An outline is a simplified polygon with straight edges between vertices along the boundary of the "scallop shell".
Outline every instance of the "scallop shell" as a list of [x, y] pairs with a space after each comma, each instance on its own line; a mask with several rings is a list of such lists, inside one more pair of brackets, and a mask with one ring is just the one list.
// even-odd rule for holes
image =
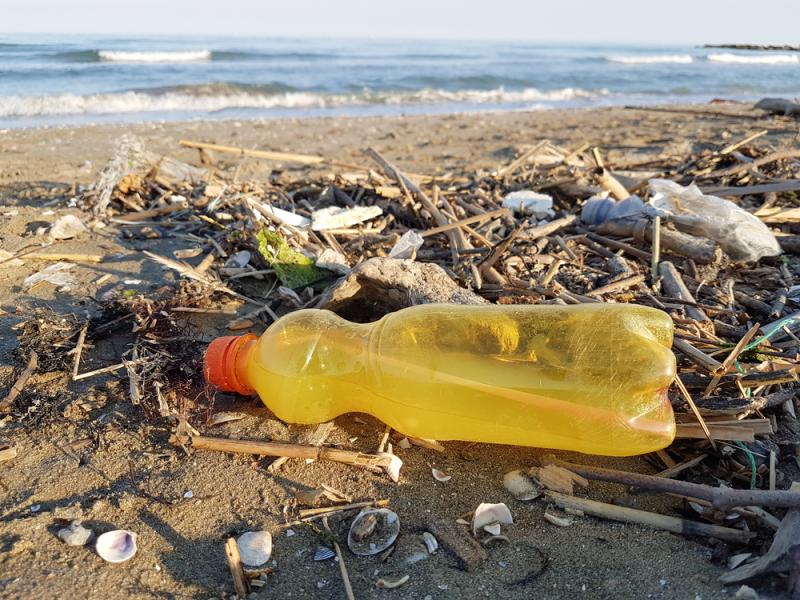
[[507, 506], [503, 503], [494, 504], [488, 503], [481, 503], [475, 510], [472, 523], [472, 530], [474, 535], [485, 526], [497, 523], [501, 525], [513, 523], [513, 518]]
[[354, 554], [365, 556], [378, 554], [391, 546], [396, 540], [400, 530], [400, 521], [398, 515], [392, 511], [384, 508], [369, 508], [361, 511], [352, 522], [348, 537], [348, 546]]
[[251, 567], [259, 567], [270, 560], [272, 549], [272, 537], [270, 533], [264, 530], [243, 533], [237, 540], [237, 544], [243, 565]]
[[125, 530], [114, 530], [102, 534], [96, 539], [95, 549], [98, 555], [107, 562], [112, 563], [122, 563], [132, 558], [137, 553], [137, 543], [136, 545], [137, 534], [133, 532]]
[[89, 540], [93, 534], [91, 530], [82, 526], [80, 521], [74, 520], [66, 527], [59, 530], [57, 534], [58, 537], [69, 546], [84, 546]]
[[522, 470], [514, 470], [504, 475], [503, 480], [503, 485], [517, 500], [524, 501], [532, 500], [540, 496], [542, 492], [540, 487], [535, 484]]

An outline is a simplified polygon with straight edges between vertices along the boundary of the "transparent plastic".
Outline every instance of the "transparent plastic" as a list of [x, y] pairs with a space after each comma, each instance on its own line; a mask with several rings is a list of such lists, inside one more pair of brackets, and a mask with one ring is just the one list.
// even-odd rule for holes
[[278, 320], [260, 338], [240, 339], [242, 349], [228, 353], [227, 361], [242, 389], [254, 389], [276, 416], [289, 423], [316, 424], [349, 412], [370, 413], [405, 435], [442, 440], [458, 440], [553, 448], [615, 456], [637, 455], [666, 447], [674, 438], [676, 424], [666, 391], [675, 376], [675, 359], [671, 351], [672, 321], [666, 313], [643, 306], [600, 304], [568, 306], [496, 305], [492, 306], [431, 305], [409, 307], [369, 324], [351, 323], [326, 310], [299, 310]]

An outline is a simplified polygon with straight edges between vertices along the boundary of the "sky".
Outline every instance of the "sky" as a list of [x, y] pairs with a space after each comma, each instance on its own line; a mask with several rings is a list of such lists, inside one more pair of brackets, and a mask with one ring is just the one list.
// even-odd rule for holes
[[54, 33], [161, 34], [309, 36], [327, 37], [524, 40], [534, 42], [556, 42], [687, 44], [719, 43], [800, 44], [796, 0], [393, 0], [183, 0], [0, 0], [0, 31], [7, 33]]

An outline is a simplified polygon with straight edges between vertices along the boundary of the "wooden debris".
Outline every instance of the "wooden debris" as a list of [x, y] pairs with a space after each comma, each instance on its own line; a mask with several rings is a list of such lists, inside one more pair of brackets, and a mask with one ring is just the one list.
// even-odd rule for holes
[[442, 519], [431, 521], [426, 529], [435, 536], [441, 547], [449, 551], [457, 558], [462, 569], [469, 571], [474, 571], [481, 567], [488, 559], [488, 554], [482, 545], [469, 535], [468, 531], [465, 527], [447, 520]]
[[243, 569], [237, 543], [235, 538], [231, 537], [226, 541], [225, 548], [226, 556], [229, 569], [233, 582], [235, 591], [239, 598], [246, 598], [250, 591], [250, 586]]
[[0, 413], [9, 411], [16, 399], [22, 391], [30, 378], [34, 373], [38, 366], [38, 356], [36, 352], [32, 350], [26, 367], [17, 379], [5, 397], [0, 402]]
[[649, 512], [576, 497], [549, 491], [545, 495], [561, 508], [567, 508], [580, 510], [587, 514], [607, 519], [637, 524], [684, 535], [696, 535], [712, 537], [725, 541], [741, 544], [747, 543], [755, 535], [750, 532]]

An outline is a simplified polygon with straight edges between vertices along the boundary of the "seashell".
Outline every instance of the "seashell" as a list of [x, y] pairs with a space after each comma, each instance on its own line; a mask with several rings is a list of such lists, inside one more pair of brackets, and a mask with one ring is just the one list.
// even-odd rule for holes
[[237, 544], [243, 565], [251, 567], [259, 567], [268, 562], [271, 556], [272, 548], [272, 537], [270, 533], [264, 530], [243, 533], [237, 540]]
[[426, 547], [429, 554], [433, 554], [437, 550], [439, 546], [438, 541], [434, 535], [427, 531], [422, 533], [422, 537]]
[[316, 551], [314, 555], [314, 561], [324, 561], [334, 557], [336, 555], [335, 551], [328, 547], [324, 546], [319, 546]]
[[453, 476], [449, 475], [438, 469], [434, 468], [432, 470], [432, 474], [435, 479], [440, 482], [445, 482], [449, 481]]
[[517, 500], [524, 501], [532, 500], [540, 496], [542, 492], [541, 488], [534, 483], [522, 470], [514, 470], [504, 475], [503, 480], [503, 485]]
[[731, 556], [728, 560], [728, 566], [730, 569], [734, 569], [741, 565], [748, 559], [752, 556], [752, 553], [741, 553]]
[[410, 449], [412, 446], [411, 442], [409, 441], [407, 437], [403, 437], [398, 443], [398, 447], [402, 449]]
[[73, 520], [68, 527], [60, 529], [57, 534], [58, 538], [70, 546], [84, 546], [89, 540], [93, 534], [93, 533], [90, 529], [84, 528], [79, 520]]
[[382, 466], [393, 482], [397, 483], [399, 480], [400, 472], [403, 462], [399, 457], [389, 452], [379, 453], [379, 456], [389, 459], [389, 464]]
[[222, 411], [214, 414], [209, 421], [209, 425], [212, 426], [219, 425], [228, 422], [240, 420], [245, 418], [248, 416], [245, 413], [228, 411]]
[[405, 574], [404, 576], [396, 580], [388, 580], [383, 578], [379, 579], [376, 583], [377, 587], [387, 589], [393, 589], [401, 586], [409, 580], [410, 576]]
[[494, 535], [484, 539], [481, 543], [485, 546], [497, 542], [502, 542], [511, 543], [508, 537], [504, 535]]
[[396, 540], [400, 530], [400, 521], [398, 515], [392, 511], [384, 508], [369, 508], [361, 511], [352, 522], [348, 536], [348, 545], [353, 553], [362, 556], [375, 555], [389, 548]]
[[484, 525], [483, 530], [493, 536], [498, 536], [501, 532], [501, 527], [500, 523], [495, 523], [488, 525]]
[[236, 253], [226, 260], [224, 267], [229, 268], [244, 268], [250, 261], [252, 256], [250, 251], [244, 250]]
[[137, 534], [133, 532], [125, 530], [114, 530], [101, 534], [97, 539], [95, 545], [95, 550], [100, 557], [107, 562], [112, 563], [122, 563], [132, 558], [137, 553], [137, 543], [136, 545]]
[[560, 517], [549, 512], [545, 511], [544, 518], [549, 522], [560, 527], [567, 527], [572, 525], [573, 521], [568, 518]]
[[472, 530], [474, 536], [481, 529], [488, 525], [496, 523], [501, 524], [513, 524], [513, 518], [507, 506], [503, 503], [492, 504], [490, 503], [481, 503], [475, 510], [472, 522]]

